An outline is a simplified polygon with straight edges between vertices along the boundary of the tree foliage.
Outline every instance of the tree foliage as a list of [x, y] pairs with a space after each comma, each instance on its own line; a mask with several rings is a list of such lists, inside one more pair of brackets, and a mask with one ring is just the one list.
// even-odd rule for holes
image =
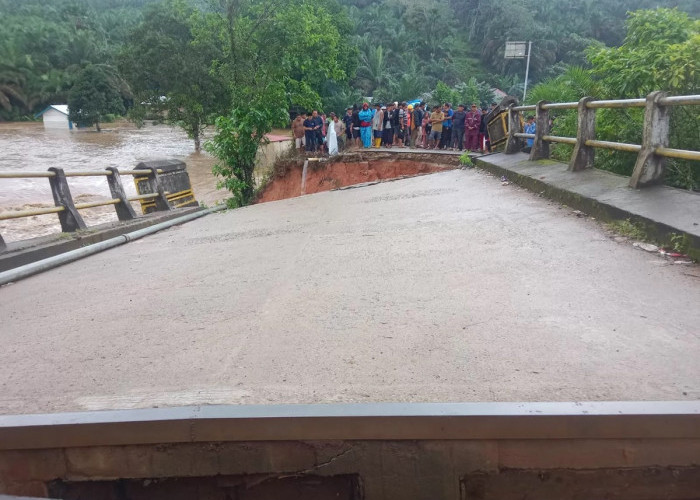
[[91, 64], [82, 69], [78, 74], [70, 91], [68, 99], [69, 115], [69, 120], [85, 127], [94, 125], [97, 131], [100, 131], [100, 122], [109, 114], [123, 114], [125, 110], [123, 99], [128, 96], [128, 88], [124, 86], [118, 74], [109, 66]]
[[257, 152], [260, 146], [268, 142], [266, 135], [275, 125], [280, 126], [287, 122], [287, 109], [283, 106], [284, 98], [284, 87], [278, 84], [268, 88], [266, 92], [258, 96], [258, 100], [242, 103], [234, 107], [228, 114], [218, 117], [215, 123], [217, 132], [213, 138], [205, 144], [205, 148], [219, 160], [212, 171], [221, 178], [219, 186], [228, 189], [233, 194], [228, 206], [235, 207], [246, 205], [253, 201], [255, 184], [253, 174]]
[[221, 184], [232, 192], [234, 204], [249, 204], [254, 192], [255, 153], [267, 140], [264, 135], [274, 126], [286, 123], [288, 109], [294, 107], [309, 108], [321, 105], [321, 93], [330, 84], [346, 82], [350, 62], [341, 54], [343, 34], [347, 24], [338, 5], [321, 0], [216, 0], [209, 11], [201, 13], [194, 28], [196, 46], [209, 46], [219, 57], [212, 61], [211, 71], [228, 83], [231, 100], [230, 110], [216, 121], [216, 134], [206, 148], [220, 160], [213, 171], [222, 178]]
[[[278, 105], [296, 110], [315, 108], [339, 112], [348, 105], [370, 96], [379, 101], [407, 100], [427, 95], [436, 101], [489, 103], [493, 87], [518, 96], [522, 91], [525, 60], [504, 60], [505, 40], [533, 41], [529, 83], [543, 82], [529, 94], [551, 100], [574, 100], [585, 94], [607, 97], [638, 97], [658, 88], [674, 93], [697, 93], [699, 41], [697, 16], [700, 12], [698, 0], [446, 0], [225, 0], [83, 0], [0, 0], [0, 120], [29, 118], [48, 104], [66, 102], [80, 72], [86, 67], [112, 67], [108, 76], [121, 87], [122, 102], [131, 105], [120, 82], [127, 80], [136, 94], [131, 115], [136, 121], [151, 113], [180, 125], [198, 144], [205, 127], [224, 115], [220, 130], [266, 129], [241, 122], [241, 111], [257, 102], [271, 121]], [[640, 110], [599, 112], [598, 129], [601, 137], [638, 142]], [[698, 118], [674, 109], [672, 146], [694, 148], [697, 143]], [[697, 170], [676, 160], [670, 162], [671, 183], [697, 186]], [[598, 155], [604, 168], [627, 173], [631, 164], [625, 153], [603, 152]], [[571, 126], [570, 113], [558, 116], [557, 127]], [[252, 169], [249, 155], [242, 151], [239, 164]], [[678, 8], [640, 11], [627, 15], [630, 10], [660, 6]], [[252, 177], [245, 175], [222, 170], [245, 183]], [[248, 187], [239, 201], [250, 200]], [[265, 139], [254, 133], [259, 146]]]
[[201, 13], [183, 0], [168, 0], [162, 3], [151, 5], [145, 9], [143, 21], [132, 31], [128, 42], [123, 48], [119, 58], [119, 68], [132, 85], [137, 97], [131, 116], [138, 122], [146, 115], [164, 116], [168, 122], [178, 125], [194, 140], [195, 150], [199, 151], [203, 134], [206, 127], [214, 122], [215, 117], [228, 108], [230, 97], [229, 89], [223, 78], [212, 71], [212, 65], [220, 53], [213, 44], [196, 42], [193, 30]]
[[[291, 78], [284, 83], [297, 98], [296, 108], [307, 107], [316, 93], [319, 100], [313, 105], [335, 110], [344, 97], [373, 96], [384, 100], [411, 99], [434, 89], [439, 80], [453, 87], [472, 78], [515, 95], [521, 93], [525, 60], [504, 60], [502, 51], [506, 40], [532, 40], [531, 83], [553, 78], [564, 72], [567, 65], [588, 66], [586, 50], [592, 45], [615, 47], [623, 42], [626, 13], [631, 10], [656, 7], [674, 7], [693, 16], [700, 14], [700, 3], [695, 0], [497, 0], [336, 0], [320, 2], [237, 0], [184, 0], [162, 4], [157, 0], [13, 0], [0, 1], [0, 120], [27, 118], [50, 103], [65, 102], [77, 71], [88, 63], [112, 65], [125, 72], [140, 96], [136, 103], [153, 101], [141, 84], [147, 82], [151, 91], [161, 84], [146, 76], [148, 68], [172, 67], [170, 81], [191, 80], [193, 72], [207, 59], [224, 61], [229, 57], [223, 44], [195, 35], [195, 28], [206, 32], [208, 21], [170, 16], [173, 4], [197, 17], [219, 15], [222, 22], [230, 16], [244, 16], [248, 21], [236, 25], [242, 32], [233, 49], [243, 55], [241, 71], [245, 72], [260, 59], [275, 59]], [[169, 111], [189, 109], [193, 112], [175, 118], [181, 125], [213, 120], [210, 103], [203, 103], [202, 110], [174, 105]], [[689, 44], [675, 54], [670, 67], [679, 68], [694, 55], [697, 45]], [[220, 93], [207, 91], [205, 82], [196, 82], [193, 89], [181, 89], [180, 96], [198, 96], [195, 101]], [[270, 36], [270, 49], [284, 44], [285, 50], [268, 50], [268, 44], [243, 38], [251, 27]], [[680, 35], [676, 26], [670, 25], [644, 39], [657, 41]], [[188, 24], [191, 32], [172, 30], [165, 23], [161, 38], [156, 20]], [[206, 53], [192, 60], [193, 37]], [[150, 64], [124, 66], [124, 54], [131, 52], [131, 61]], [[173, 43], [144, 47], [148, 39], [155, 42], [170, 38]], [[153, 29], [147, 34], [140, 25], [144, 17]], [[137, 46], [147, 49], [143, 55], [129, 50]], [[170, 65], [182, 55], [183, 68]], [[679, 83], [687, 74], [670, 75]], [[188, 134], [197, 135], [197, 127], [189, 126]], [[336, 68], [326, 73], [332, 59]], [[316, 60], [324, 70], [316, 73]], [[212, 47], [225, 52], [207, 53]], [[165, 57], [153, 60], [158, 52]]]
[[138, 23], [144, 2], [135, 0], [116, 2], [109, 0], [54, 0], [47, 2], [36, 0], [0, 0], [0, 106], [0, 120], [26, 119], [50, 104], [65, 103], [78, 73], [88, 64], [102, 64], [114, 66], [116, 53], [127, 38], [129, 30]]
[[607, 95], [613, 94], [619, 97], [636, 97], [647, 94], [654, 90], [666, 90], [673, 93], [694, 93], [700, 90], [700, 20], [691, 20], [687, 14], [674, 9], [657, 9], [631, 12], [626, 25], [626, 35], [623, 44], [619, 47], [593, 47], [587, 52], [593, 69], [593, 75], [599, 79]]
[[[576, 101], [585, 96], [606, 99], [633, 98], [643, 97], [654, 90], [662, 90], [674, 95], [698, 94], [700, 89], [700, 23], [677, 9], [662, 9], [631, 11], [626, 24], [626, 32], [621, 45], [617, 47], [606, 47], [596, 43], [587, 50], [590, 68], [571, 67], [562, 75], [544, 81], [532, 89], [528, 100], [533, 103], [542, 100], [557, 102]], [[596, 117], [596, 136], [602, 140], [640, 144], [642, 139], [643, 109], [600, 109]], [[696, 107], [672, 108], [670, 138], [671, 147], [696, 150], [700, 135], [700, 112]], [[673, 159], [667, 159], [667, 184], [692, 189], [700, 189], [700, 169], [696, 163]], [[635, 160], [634, 154], [608, 150], [596, 150], [596, 167], [631, 176]], [[576, 112], [557, 113], [554, 135], [576, 136]], [[569, 146], [557, 145], [553, 151], [562, 159], [567, 158], [571, 150]]]

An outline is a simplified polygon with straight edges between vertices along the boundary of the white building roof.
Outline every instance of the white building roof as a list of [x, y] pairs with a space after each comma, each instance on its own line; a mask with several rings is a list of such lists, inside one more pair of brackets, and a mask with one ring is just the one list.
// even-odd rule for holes
[[34, 117], [38, 117], [42, 115], [46, 112], [51, 109], [53, 109], [67, 116], [69, 115], [68, 105], [66, 104], [61, 104], [57, 105], [50, 105], [42, 111], [36, 115]]

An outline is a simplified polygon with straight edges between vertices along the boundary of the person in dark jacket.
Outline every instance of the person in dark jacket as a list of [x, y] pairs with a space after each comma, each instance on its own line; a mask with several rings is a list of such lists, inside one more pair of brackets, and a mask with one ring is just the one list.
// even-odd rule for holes
[[486, 152], [487, 148], [486, 143], [486, 139], [488, 136], [486, 117], [488, 110], [486, 107], [483, 107], [481, 111], [481, 120], [478, 139], [479, 141], [479, 147], [482, 153]]
[[344, 125], [345, 123], [346, 144], [348, 148], [351, 147], [353, 135], [352, 131], [353, 127], [353, 110], [350, 106], [346, 111], [346, 115], [342, 118]]
[[457, 149], [458, 151], [462, 151], [464, 147], [465, 123], [466, 113], [464, 104], [459, 104], [456, 112], [454, 112], [453, 119], [452, 140], [451, 149]]
[[352, 134], [355, 141], [355, 146], [359, 148], [361, 144], [360, 131], [360, 127], [359, 108], [357, 104], [353, 105], [352, 120]]
[[397, 142], [397, 146], [401, 147], [402, 119], [401, 109], [397, 102], [394, 102], [390, 116], [391, 123], [393, 131], [392, 136], [392, 144], [394, 140]]
[[384, 127], [382, 139], [382, 144], [387, 148], [391, 148], [393, 144], [394, 129], [392, 123], [392, 118], [394, 111], [394, 107], [393, 103], [389, 103], [386, 110], [384, 114]]

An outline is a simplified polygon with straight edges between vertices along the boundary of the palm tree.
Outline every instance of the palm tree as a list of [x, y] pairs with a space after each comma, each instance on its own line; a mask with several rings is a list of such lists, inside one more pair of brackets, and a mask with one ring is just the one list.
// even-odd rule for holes
[[357, 70], [358, 79], [363, 83], [363, 87], [369, 95], [377, 88], [389, 88], [393, 81], [387, 69], [387, 54], [381, 44], [372, 49], [367, 49], [360, 54], [360, 63]]
[[26, 77], [20, 68], [10, 62], [0, 62], [0, 107], [9, 113], [16, 107], [27, 108], [26, 98], [24, 94], [24, 88], [26, 81]]
[[528, 94], [527, 99], [528, 103], [535, 103], [541, 100], [546, 100], [552, 102], [572, 102], [577, 101], [585, 96], [600, 97], [600, 89], [588, 70], [577, 66], [569, 66], [565, 72], [555, 78], [551, 78], [534, 86]]

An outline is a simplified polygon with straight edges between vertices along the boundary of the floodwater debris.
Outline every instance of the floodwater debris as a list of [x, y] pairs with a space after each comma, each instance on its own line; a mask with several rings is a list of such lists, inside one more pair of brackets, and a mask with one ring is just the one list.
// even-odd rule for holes
[[657, 252], [659, 251], [659, 247], [650, 243], [640, 242], [634, 242], [632, 246], [637, 247], [648, 252]]
[[662, 249], [658, 251], [663, 255], [673, 258], [687, 258], [688, 256], [679, 252], [675, 252], [669, 251]]

